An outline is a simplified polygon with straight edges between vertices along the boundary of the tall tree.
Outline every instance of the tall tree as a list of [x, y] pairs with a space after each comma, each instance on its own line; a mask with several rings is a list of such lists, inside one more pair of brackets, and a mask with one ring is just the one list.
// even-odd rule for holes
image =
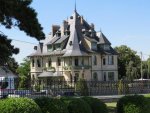
[[[115, 47], [115, 50], [119, 53], [118, 62], [118, 68], [119, 78], [126, 77], [130, 78], [128, 79], [136, 78], [139, 74], [141, 60], [139, 56], [135, 53], [138, 53], [125, 45], [122, 45], [118, 47]], [[136, 74], [135, 76], [135, 72], [137, 72]]]
[[16, 71], [19, 65], [18, 64], [13, 57], [10, 57], [7, 62], [7, 65], [11, 71], [15, 74], [17, 74], [17, 71]]
[[25, 58], [23, 63], [21, 63], [17, 70], [19, 77], [19, 88], [29, 88], [30, 84], [29, 81], [30, 83], [30, 74], [29, 76], [30, 70], [30, 60], [26, 58]]
[[34, 37], [38, 40], [40, 40], [45, 38], [45, 36], [42, 30], [43, 29], [39, 23], [37, 18], [37, 14], [34, 9], [30, 7], [30, 5], [32, 1], [33, 0], [0, 0], [0, 24], [5, 26], [5, 27], [9, 29], [13, 27], [11, 26], [16, 26], [21, 30], [22, 30], [28, 35], [32, 37]]
[[[28, 35], [37, 39], [38, 40], [44, 39], [45, 37], [45, 36], [42, 30], [43, 29], [38, 21], [37, 16], [37, 14], [34, 9], [30, 7], [30, 5], [32, 2], [32, 0], [0, 0], [0, 25], [2, 25], [6, 27], [4, 28], [10, 29], [15, 26], [17, 26], [20, 30], [25, 32]], [[4, 65], [12, 55], [12, 54], [16, 54], [20, 51], [12, 45], [11, 44], [11, 40], [6, 38], [8, 37], [1, 31], [0, 32], [0, 65]]]
[[11, 40], [6, 38], [6, 36], [2, 35], [1, 34], [0, 41], [0, 65], [4, 65], [4, 64], [8, 63], [9, 60], [13, 54], [18, 54], [19, 53], [19, 49], [14, 47], [15, 46], [11, 45]]

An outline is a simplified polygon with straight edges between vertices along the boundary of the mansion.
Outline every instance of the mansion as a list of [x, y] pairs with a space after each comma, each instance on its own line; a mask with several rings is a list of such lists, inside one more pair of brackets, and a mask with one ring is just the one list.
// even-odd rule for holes
[[104, 34], [101, 31], [96, 33], [94, 23], [90, 24], [85, 21], [83, 17], [79, 15], [75, 8], [73, 13], [68, 19], [63, 21], [61, 25], [52, 25], [51, 32], [49, 36], [42, 42], [41, 41], [38, 45], [34, 47], [34, 52], [31, 54], [29, 56], [31, 62], [30, 66], [31, 70], [30, 75], [31, 73], [31, 79], [38, 79], [43, 78], [58, 77], [62, 78], [67, 81], [76, 81], [82, 78], [86, 80], [105, 81], [117, 81], [118, 79], [118, 68], [117, 59], [118, 55], [116, 51], [111, 47], [111, 44]]

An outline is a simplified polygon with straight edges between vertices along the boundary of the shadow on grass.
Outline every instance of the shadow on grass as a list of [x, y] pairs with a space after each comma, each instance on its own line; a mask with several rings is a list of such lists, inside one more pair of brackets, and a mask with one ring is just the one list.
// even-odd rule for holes
[[116, 113], [116, 107], [109, 106], [108, 109], [109, 113]]

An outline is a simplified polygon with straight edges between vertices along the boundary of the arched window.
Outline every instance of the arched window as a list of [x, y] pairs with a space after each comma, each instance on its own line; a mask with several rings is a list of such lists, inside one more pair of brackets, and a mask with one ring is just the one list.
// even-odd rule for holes
[[96, 81], [98, 80], [98, 77], [97, 72], [94, 72], [93, 75], [93, 80]]

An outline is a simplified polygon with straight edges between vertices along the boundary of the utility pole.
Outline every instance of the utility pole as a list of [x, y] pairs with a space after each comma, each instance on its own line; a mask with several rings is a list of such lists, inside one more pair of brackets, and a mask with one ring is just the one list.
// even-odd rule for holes
[[147, 79], [149, 79], [150, 73], [150, 56], [149, 54], [148, 63], [148, 74]]
[[141, 54], [141, 78], [143, 81], [143, 74], [142, 63], [142, 52], [140, 52]]

